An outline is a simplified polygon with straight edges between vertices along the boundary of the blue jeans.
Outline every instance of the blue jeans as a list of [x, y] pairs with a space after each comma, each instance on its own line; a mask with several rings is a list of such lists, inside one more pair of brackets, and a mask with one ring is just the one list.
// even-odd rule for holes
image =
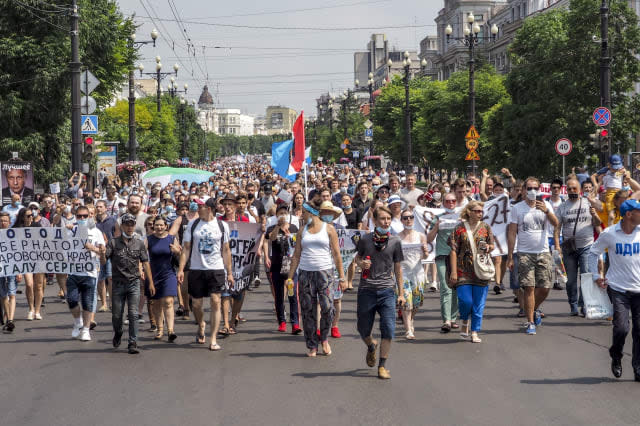
[[471, 315], [471, 331], [478, 332], [481, 328], [484, 308], [488, 292], [488, 286], [467, 285], [460, 285], [456, 288], [457, 292], [460, 316], [461, 320], [467, 321]]
[[104, 281], [108, 278], [112, 278], [112, 266], [111, 259], [107, 259], [106, 263], [105, 265], [101, 265], [100, 273], [99, 274], [98, 281]]
[[574, 253], [569, 253], [564, 249], [562, 250], [563, 260], [567, 276], [566, 290], [569, 304], [572, 311], [576, 310], [577, 312], [578, 307], [583, 307], [583, 302], [582, 295], [578, 288], [577, 282], [578, 274], [578, 268], [581, 274], [588, 272], [588, 257], [591, 245], [585, 246], [587, 247], [577, 249]]
[[76, 308], [81, 301], [83, 311], [95, 313], [97, 302], [97, 282], [96, 278], [85, 276], [68, 275], [66, 284], [67, 286], [67, 291], [66, 296], [68, 305], [70, 309]]
[[369, 289], [360, 287], [358, 291], [357, 300], [357, 328], [360, 335], [363, 340], [371, 336], [376, 312], [380, 315], [380, 330], [382, 339], [393, 339], [395, 331], [396, 305], [395, 288], [388, 288], [377, 290]]
[[138, 307], [140, 296], [140, 280], [136, 279], [129, 282], [122, 282], [114, 281], [112, 289], [112, 323], [115, 334], [122, 335], [123, 331], [123, 321], [124, 305], [126, 300], [128, 307], [129, 331], [129, 336], [128, 341], [129, 345], [136, 344], [138, 328]]

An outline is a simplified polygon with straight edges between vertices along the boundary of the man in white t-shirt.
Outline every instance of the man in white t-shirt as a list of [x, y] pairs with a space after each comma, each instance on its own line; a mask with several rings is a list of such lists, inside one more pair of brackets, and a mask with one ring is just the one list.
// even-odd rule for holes
[[[635, 381], [640, 381], [640, 230], [640, 202], [635, 199], [630, 199], [622, 203], [620, 210], [622, 218], [618, 224], [606, 228], [591, 247], [589, 258], [589, 272], [593, 274], [593, 280], [602, 288], [606, 288], [610, 299], [613, 304], [613, 341], [609, 351], [612, 360], [611, 369], [614, 376], [618, 379], [622, 374], [622, 367], [621, 362], [626, 337], [630, 330], [629, 321], [629, 311], [631, 311], [633, 345], [632, 360]], [[605, 278], [599, 271], [598, 259], [606, 250], [608, 251], [609, 265]]]
[[[91, 268], [86, 268], [84, 272], [77, 272], [67, 276], [66, 286], [67, 290], [66, 297], [69, 308], [74, 319], [74, 326], [71, 335], [74, 339], [78, 338], [82, 341], [91, 341], [90, 325], [95, 315], [96, 307], [97, 280], [101, 264], [106, 264], [105, 252], [106, 254], [105, 241], [102, 232], [96, 227], [88, 228], [89, 209], [85, 206], [78, 206], [75, 213], [76, 223], [79, 229], [83, 227], [87, 227], [87, 242], [85, 246], [86, 250], [91, 253], [91, 261], [86, 263]], [[82, 316], [79, 304], [82, 303]]]
[[[541, 314], [538, 308], [546, 298], [552, 285], [551, 278], [551, 266], [552, 262], [549, 250], [547, 237], [550, 227], [558, 226], [558, 221], [550, 204], [542, 200], [540, 194], [540, 183], [538, 179], [531, 177], [525, 181], [526, 193], [526, 199], [512, 207], [508, 228], [508, 254], [507, 267], [513, 269], [513, 255], [516, 239], [518, 244], [518, 275], [520, 287], [523, 291], [520, 296], [524, 298], [524, 309], [527, 320], [525, 332], [529, 335], [536, 335], [536, 327], [542, 323]], [[555, 248], [560, 251], [560, 246]]]
[[188, 287], [192, 300], [193, 312], [198, 324], [197, 343], [204, 344], [206, 340], [204, 335], [206, 324], [204, 319], [203, 302], [203, 297], [210, 297], [211, 303], [211, 342], [209, 350], [216, 351], [221, 349], [216, 340], [220, 323], [221, 294], [225, 286], [225, 278], [233, 288], [234, 282], [231, 255], [229, 244], [229, 228], [227, 224], [216, 217], [216, 201], [210, 197], [205, 203], [195, 200], [199, 205], [199, 217], [188, 224], [183, 235], [183, 247], [177, 276], [178, 282], [183, 285], [185, 267], [190, 261]]
[[405, 201], [407, 205], [412, 206], [418, 205], [417, 200], [419, 196], [423, 194], [423, 191], [415, 187], [417, 179], [416, 175], [413, 173], [409, 173], [406, 177], [406, 187], [401, 189], [400, 192], [401, 198]]

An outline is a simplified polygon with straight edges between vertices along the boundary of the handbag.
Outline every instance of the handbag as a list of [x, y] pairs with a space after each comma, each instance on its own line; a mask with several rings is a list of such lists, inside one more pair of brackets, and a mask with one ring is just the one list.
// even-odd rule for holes
[[280, 270], [280, 274], [284, 275], [288, 275], [290, 271], [292, 256], [291, 243], [290, 245], [289, 237], [285, 237], [287, 238], [286, 243], [286, 250], [284, 250], [284, 253], [282, 257], [282, 262]]
[[467, 221], [463, 221], [467, 234], [472, 252], [474, 271], [475, 274], [478, 279], [486, 281], [493, 279], [495, 275], [495, 267], [492, 261], [490, 254], [486, 252], [477, 253], [474, 237]]
[[582, 197], [579, 204], [579, 208], [574, 226], [573, 235], [562, 241], [561, 248], [568, 253], [574, 253], [577, 249], [575, 237], [576, 234], [577, 224], [581, 213]]

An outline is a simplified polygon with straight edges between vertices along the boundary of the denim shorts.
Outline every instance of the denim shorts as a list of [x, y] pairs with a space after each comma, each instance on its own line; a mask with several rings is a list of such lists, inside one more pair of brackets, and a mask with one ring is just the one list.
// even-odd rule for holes
[[17, 284], [15, 276], [8, 276], [6, 277], [0, 277], [0, 298], [4, 298], [10, 296], [15, 296], [17, 291]]
[[107, 261], [105, 265], [101, 265], [100, 273], [99, 274], [98, 281], [104, 281], [108, 278], [112, 278], [112, 266], [111, 259], [107, 259]]
[[360, 287], [358, 291], [357, 300], [357, 328], [362, 340], [371, 336], [376, 312], [380, 315], [380, 330], [382, 339], [393, 339], [395, 331], [396, 309], [395, 288], [386, 288], [378, 290], [364, 288]]
[[66, 284], [67, 288], [67, 302], [71, 310], [78, 306], [79, 302], [82, 304], [82, 309], [87, 312], [96, 312], [97, 298], [97, 279], [92, 277], [84, 276], [68, 275]]

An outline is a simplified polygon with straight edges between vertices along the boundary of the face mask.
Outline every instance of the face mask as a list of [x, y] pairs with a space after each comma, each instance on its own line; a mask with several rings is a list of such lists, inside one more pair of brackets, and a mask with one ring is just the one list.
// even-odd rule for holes
[[567, 195], [570, 200], [577, 200], [579, 198], [579, 194], [575, 193], [571, 193]]
[[118, 210], [119, 214], [121, 215], [125, 213], [126, 213], [126, 208], [124, 207], [120, 207]]
[[20, 202], [18, 201], [16, 201], [11, 204], [15, 207], [18, 207], [20, 204]]
[[411, 226], [403, 225], [405, 230], [412, 230], [413, 228], [413, 226]]
[[621, 189], [625, 191], [630, 191], [631, 189], [631, 187], [629, 186], [623, 186]]
[[64, 209], [64, 213], [67, 214], [69, 214], [71, 211], [71, 206], [69, 206], [67, 205]]
[[447, 214], [453, 213], [455, 210], [456, 209], [448, 208], [445, 207], [444, 209]]
[[381, 185], [373, 185], [373, 187], [372, 187], [374, 192], [378, 190], [379, 189]]
[[345, 193], [346, 193], [348, 188], [346, 187], [341, 187], [340, 190], [340, 192]]
[[77, 225], [82, 226], [87, 226], [88, 220], [86, 219], [77, 219], [76, 222]]
[[333, 215], [331, 214], [326, 214], [328, 215], [323, 215], [321, 216], [321, 220], [326, 223], [332, 223], [333, 221]]
[[191, 211], [197, 211], [198, 209], [198, 205], [195, 201], [191, 201], [193, 202], [190, 202], [189, 209]]
[[440, 192], [435, 192], [432, 194], [432, 198], [436, 201], [439, 201], [440, 200], [442, 195], [441, 194]]
[[32, 212], [33, 218], [35, 218], [39, 215], [39, 211], [36, 209], [32, 209], [31, 212]]
[[376, 226], [376, 232], [378, 232], [380, 234], [385, 234], [389, 233], [391, 228], [383, 228], [379, 226]]
[[174, 191], [178, 191], [180, 188], [179, 186], [175, 185], [173, 187]]
[[351, 208], [351, 204], [343, 204], [342, 207], [343, 209], [348, 210]]
[[537, 191], [535, 190], [528, 190], [527, 193], [527, 199], [531, 201], [535, 200], [537, 195]]
[[95, 219], [93, 218], [88, 218], [87, 221], [87, 227], [91, 229], [95, 228], [96, 226]]
[[169, 205], [165, 207], [165, 211], [170, 214], [174, 212], [174, 207], [171, 205]]
[[445, 187], [445, 193], [449, 193], [450, 191], [450, 187]]
[[129, 239], [133, 237], [133, 234], [127, 234], [126, 232], [122, 231], [122, 236], [127, 239]]

